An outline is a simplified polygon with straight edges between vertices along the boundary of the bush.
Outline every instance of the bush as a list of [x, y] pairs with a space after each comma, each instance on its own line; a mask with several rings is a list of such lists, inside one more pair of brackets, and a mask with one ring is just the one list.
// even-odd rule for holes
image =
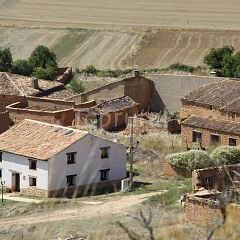
[[26, 76], [31, 76], [31, 75], [33, 71], [32, 67], [27, 60], [18, 60], [14, 62], [12, 66], [11, 72], [15, 74], [18, 74]]
[[96, 75], [97, 73], [97, 69], [92, 65], [87, 66], [84, 70], [85, 75], [88, 75], [86, 76], [91, 75]]
[[10, 70], [12, 66], [12, 55], [9, 48], [0, 48], [0, 71], [6, 71], [6, 72], [10, 71]]
[[169, 66], [170, 71], [171, 70], [182, 71], [193, 73], [195, 69], [194, 67], [182, 64], [176, 63], [177, 64], [173, 64]]
[[232, 146], [221, 146], [217, 148], [211, 153], [211, 158], [214, 160], [216, 165], [225, 165], [236, 164], [240, 163], [240, 148]]
[[193, 170], [202, 168], [209, 167], [213, 166], [214, 164], [213, 160], [211, 159], [207, 153], [207, 152], [200, 150], [189, 150], [191, 151], [177, 153], [171, 154], [167, 156], [167, 158], [171, 163], [172, 165], [185, 168], [190, 171], [192, 172]]
[[75, 77], [74, 76], [70, 83], [70, 86], [74, 92], [79, 93], [80, 93], [84, 92], [84, 88], [82, 82], [79, 81], [79, 83]]
[[57, 73], [56, 69], [55, 69], [51, 67], [44, 68], [40, 67], [38, 67], [34, 69], [33, 75], [37, 78], [51, 80], [53, 80], [55, 77], [56, 79]]

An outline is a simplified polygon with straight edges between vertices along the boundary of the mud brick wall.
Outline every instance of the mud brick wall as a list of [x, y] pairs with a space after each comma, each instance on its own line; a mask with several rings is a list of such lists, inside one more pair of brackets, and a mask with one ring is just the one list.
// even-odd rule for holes
[[213, 187], [212, 188], [217, 190], [219, 191], [223, 191], [232, 187], [240, 186], [240, 182], [236, 181], [238, 179], [234, 171], [240, 173], [240, 164], [235, 164], [237, 165], [231, 165], [220, 167], [214, 167], [210, 168], [200, 169], [193, 171], [192, 176], [192, 187], [194, 192], [198, 191], [200, 187], [202, 187], [206, 189], [209, 187], [206, 185], [206, 178], [211, 178], [213, 183]]
[[200, 225], [204, 225], [213, 224], [218, 222], [222, 220], [222, 216], [219, 205], [214, 201], [213, 200], [196, 197], [187, 197], [185, 208], [186, 217], [186, 221], [193, 224]]
[[228, 122], [240, 122], [240, 115], [235, 113], [233, 114], [228, 114], [222, 111], [217, 110], [219, 109], [214, 109], [209, 106], [205, 105], [197, 105], [197, 104], [193, 102], [189, 102], [182, 100], [182, 107], [180, 115], [181, 119], [185, 119], [192, 115], [196, 116], [200, 116], [211, 117], [218, 120], [222, 120]]
[[97, 105], [96, 101], [92, 100], [91, 101], [85, 102], [78, 104], [77, 104], [73, 107], [76, 109], [83, 109], [93, 107]]
[[151, 103], [153, 87], [153, 82], [143, 77], [139, 76], [140, 77], [135, 77], [127, 78], [123, 80], [108, 84], [88, 92], [84, 93], [81, 94], [75, 97], [71, 98], [71, 100], [74, 100], [76, 104], [83, 102], [94, 100], [109, 100], [124, 96], [128, 96], [134, 100], [136, 102], [140, 104], [140, 110], [144, 109], [147, 110], [149, 109]]
[[73, 76], [72, 69], [71, 67], [66, 67], [64, 68], [58, 68], [58, 75], [60, 75], [57, 79], [57, 81], [62, 82], [60, 83], [66, 84], [72, 77]]
[[220, 136], [220, 145], [229, 145], [229, 138], [233, 138], [236, 139], [236, 144], [239, 145], [240, 145], [240, 136], [238, 135], [224, 133], [219, 131], [219, 132], [206, 129], [198, 128], [194, 128], [189, 126], [185, 126], [183, 123], [181, 126], [181, 138], [183, 146], [185, 146], [191, 148], [196, 148], [200, 145], [199, 144], [192, 141], [193, 139], [192, 132], [194, 131], [198, 131], [202, 133], [202, 144], [201, 142], [202, 147], [205, 147], [206, 149], [211, 146], [211, 134], [215, 134]]
[[0, 112], [0, 134], [4, 132], [9, 129], [10, 124], [9, 113], [7, 112]]
[[51, 191], [48, 192], [48, 197], [71, 197], [78, 197], [85, 196], [89, 194], [104, 193], [108, 192], [117, 191], [120, 189], [121, 184], [121, 180], [115, 180], [111, 181], [107, 181], [95, 183], [94, 184], [84, 185], [73, 187], [67, 187], [62, 189], [58, 189]]
[[167, 177], [180, 176], [181, 176], [185, 178], [190, 178], [191, 176], [191, 172], [184, 168], [178, 167], [177, 166], [173, 166], [170, 162], [166, 161], [165, 161], [163, 166], [163, 170], [162, 175]]
[[4, 112], [5, 111], [5, 107], [11, 104], [22, 101], [24, 98], [23, 96], [7, 95], [1, 95], [0, 93], [0, 112]]

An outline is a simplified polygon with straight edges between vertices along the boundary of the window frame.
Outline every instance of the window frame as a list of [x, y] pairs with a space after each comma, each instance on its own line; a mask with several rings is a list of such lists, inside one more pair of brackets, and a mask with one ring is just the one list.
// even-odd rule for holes
[[[212, 145], [219, 145], [221, 142], [221, 136], [217, 134], [212, 134], [211, 132], [210, 137], [211, 146]], [[215, 136], [218, 140], [216, 142], [214, 139]]]
[[[70, 153], [66, 153], [67, 159], [67, 165], [76, 164], [76, 158], [77, 152], [68, 152]], [[73, 160], [72, 158], [73, 155]]]
[[[230, 136], [229, 141], [229, 146], [237, 146], [237, 139], [235, 138], [231, 138]], [[235, 144], [230, 144], [230, 141], [233, 140], [235, 141]]]
[[100, 170], [100, 181], [106, 181], [110, 180], [110, 168], [106, 169], [104, 169]]
[[[110, 148], [112, 147], [109, 146], [107, 147], [102, 147], [100, 148], [101, 152], [101, 159], [106, 159], [110, 157]], [[103, 151], [106, 150], [106, 154], [103, 154]]]
[[[35, 159], [28, 158], [30, 159], [28, 159], [29, 163], [29, 170], [37, 170], [37, 160]], [[32, 163], [35, 163], [35, 168], [34, 166], [33, 168], [34, 165], [32, 165]]]
[[[202, 142], [202, 132], [194, 130], [192, 132], [192, 142], [197, 143], [198, 142]], [[197, 134], [199, 134], [200, 138], [197, 137]]]
[[[37, 187], [37, 177], [31, 176], [29, 176], [29, 187]], [[32, 179], [32, 184], [31, 182]], [[35, 185], [34, 183], [35, 181]]]
[[[76, 186], [76, 178], [77, 174], [73, 174], [71, 175], [67, 175], [66, 178], [66, 183], [67, 187], [72, 187]], [[68, 182], [69, 182], [68, 179], [69, 178], [71, 177], [72, 179], [72, 185], [69, 185]]]

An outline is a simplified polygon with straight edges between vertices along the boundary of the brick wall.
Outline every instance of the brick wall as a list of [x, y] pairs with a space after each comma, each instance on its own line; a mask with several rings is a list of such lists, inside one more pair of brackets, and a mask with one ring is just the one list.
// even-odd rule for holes
[[9, 129], [10, 124], [9, 113], [7, 112], [0, 112], [0, 134], [4, 132]]
[[191, 126], [186, 126], [183, 124], [182, 123], [181, 130], [181, 135], [182, 145], [190, 148], [196, 148], [200, 145], [197, 143], [193, 142], [193, 136], [192, 138], [193, 131], [198, 131], [202, 133], [202, 141], [201, 143], [202, 147], [207, 148], [211, 147], [211, 134], [220, 135], [220, 145], [229, 145], [229, 138], [233, 138], [236, 139], [236, 144], [239, 145], [240, 145], [240, 136], [238, 135], [233, 134], [229, 134], [222, 132], [218, 131], [211, 131], [207, 129], [190, 127]]
[[167, 177], [180, 176], [187, 178], [190, 178], [191, 176], [191, 172], [184, 168], [179, 167], [175, 166], [173, 166], [170, 162], [166, 161], [165, 161], [163, 166], [163, 170], [162, 175]]
[[[234, 172], [235, 171], [239, 173], [240, 173], [240, 164], [235, 164], [237, 165], [231, 165], [219, 167], [214, 167], [210, 168], [200, 169], [193, 171], [192, 176], [192, 187], [193, 191], [197, 191], [202, 187], [206, 189], [210, 188], [211, 189], [215, 189], [219, 191], [223, 191], [232, 187], [235, 187], [240, 186], [239, 178], [237, 176]], [[207, 178], [212, 180], [212, 187], [208, 186], [206, 180]]]
[[222, 220], [222, 216], [219, 204], [217, 204], [217, 202], [210, 199], [206, 199], [198, 197], [187, 197], [186, 203], [185, 205], [186, 221], [193, 224], [200, 225], [204, 225], [213, 224]]

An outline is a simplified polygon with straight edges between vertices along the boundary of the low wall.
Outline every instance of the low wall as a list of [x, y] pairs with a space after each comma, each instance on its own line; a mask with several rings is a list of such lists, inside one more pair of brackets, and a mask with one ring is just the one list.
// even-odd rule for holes
[[71, 67], [65, 67], [63, 68], [58, 68], [58, 75], [59, 75], [57, 79], [57, 81], [62, 82], [60, 83], [66, 84], [72, 77], [73, 76], [72, 69]]
[[35, 187], [31, 187], [27, 188], [21, 189], [21, 194], [33, 196], [47, 197], [48, 196], [48, 192], [37, 188]]
[[66, 197], [70, 198], [86, 196], [90, 194], [92, 195], [99, 193], [103, 193], [117, 191], [120, 189], [121, 184], [121, 180], [115, 180], [113, 181], [106, 181], [93, 184], [85, 185], [74, 187], [67, 187], [62, 189], [58, 189], [53, 191], [49, 191], [48, 193], [48, 197]]
[[7, 112], [1, 112], [0, 115], [0, 134], [8, 130], [10, 125], [9, 113]]
[[4, 112], [6, 107], [7, 106], [14, 103], [22, 101], [25, 98], [22, 96], [8, 95], [4, 95], [0, 94], [0, 112]]
[[201, 198], [197, 197], [187, 197], [186, 203], [185, 205], [186, 221], [193, 224], [206, 226], [207, 225], [216, 223], [222, 221], [222, 217], [221, 210], [219, 204], [215, 201], [208, 199]]
[[181, 176], [185, 178], [190, 178], [191, 176], [191, 172], [184, 168], [178, 167], [177, 166], [173, 166], [170, 162], [166, 161], [165, 161], [163, 166], [163, 170], [162, 175], [167, 177], [180, 176]]

